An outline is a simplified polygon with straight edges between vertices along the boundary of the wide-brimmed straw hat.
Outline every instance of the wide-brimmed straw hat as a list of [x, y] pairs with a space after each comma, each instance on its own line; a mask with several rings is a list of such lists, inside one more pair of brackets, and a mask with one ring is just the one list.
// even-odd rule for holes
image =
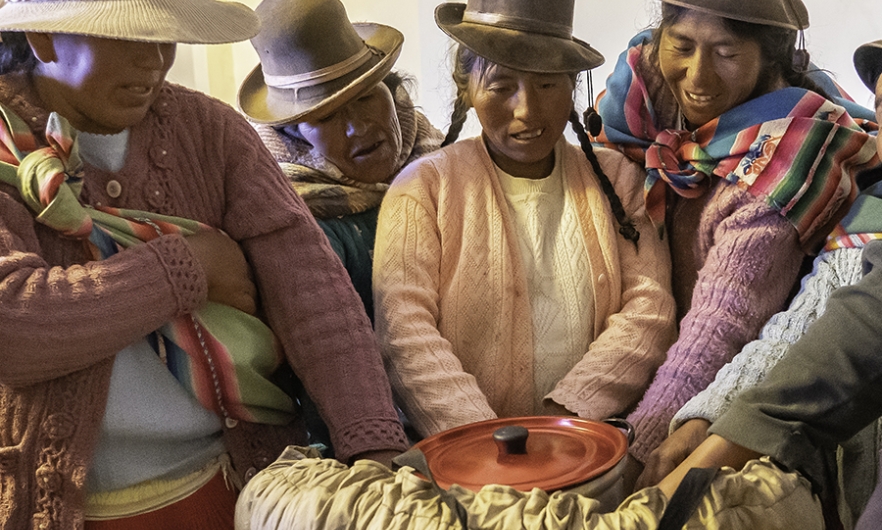
[[404, 37], [398, 30], [382, 24], [350, 22], [340, 0], [265, 0], [255, 9], [262, 23], [261, 31], [251, 41], [260, 58], [260, 63], [249, 75], [240, 87], [238, 101], [240, 109], [255, 122], [275, 125], [317, 119], [330, 114], [364, 91], [380, 82], [391, 70], [400, 53]]
[[456, 41], [489, 61], [516, 70], [543, 73], [571, 73], [592, 69], [604, 63], [604, 57], [587, 43], [573, 37], [572, 30], [575, 0], [469, 0], [467, 4], [457, 3], [443, 3], [435, 9], [435, 19], [438, 26]]
[[876, 41], [864, 44], [858, 47], [854, 54], [853, 59], [855, 68], [860, 78], [863, 82], [871, 91], [875, 91], [877, 82], [879, 77], [882, 72], [882, 39]]
[[734, 20], [757, 24], [774, 26], [797, 30], [802, 30], [809, 27], [809, 18], [807, 9], [802, 0], [661, 0], [666, 3]]
[[251, 9], [240, 3], [212, 0], [4, 0], [0, 0], [0, 31], [63, 33], [126, 40], [169, 43], [214, 44], [234, 42], [252, 38], [259, 29], [258, 19]]

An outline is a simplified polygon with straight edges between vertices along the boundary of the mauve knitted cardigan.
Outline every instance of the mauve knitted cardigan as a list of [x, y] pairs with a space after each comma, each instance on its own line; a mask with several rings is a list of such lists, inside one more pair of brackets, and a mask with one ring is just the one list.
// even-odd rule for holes
[[748, 192], [714, 177], [712, 186], [700, 199], [679, 199], [668, 215], [673, 270], [672, 283], [681, 321], [678, 341], [667, 351], [667, 357], [637, 408], [627, 417], [636, 430], [636, 438], [630, 453], [642, 462], [667, 436], [670, 422], [681, 406], [712, 382], [717, 372], [738, 353], [747, 342], [756, 338], [763, 324], [784, 305], [797, 277], [804, 254], [799, 244], [797, 232], [787, 219]]
[[[287, 359], [319, 406], [341, 460], [369, 450], [402, 450], [406, 444], [369, 322], [343, 268], [308, 211], [248, 123], [230, 107], [201, 94], [167, 83], [144, 120], [131, 129], [126, 165], [114, 175], [87, 166], [83, 198], [90, 203], [132, 208], [191, 218], [222, 229], [240, 243], [256, 277], [262, 312], [282, 343]], [[10, 187], [0, 187], [0, 526], [4, 530], [31, 528], [81, 529], [85, 478], [100, 428], [115, 353], [177, 316], [193, 310], [206, 300], [206, 278], [182, 237], [167, 235], [99, 262], [86, 262], [83, 243], [70, 240], [37, 223]], [[224, 438], [240, 480], [271, 462], [288, 443], [303, 443], [305, 436], [298, 423], [283, 427], [227, 422]], [[0, 76], [0, 99], [31, 125], [40, 142], [48, 115], [23, 77]], [[120, 184], [121, 192], [115, 199], [106, 192], [112, 179]]]

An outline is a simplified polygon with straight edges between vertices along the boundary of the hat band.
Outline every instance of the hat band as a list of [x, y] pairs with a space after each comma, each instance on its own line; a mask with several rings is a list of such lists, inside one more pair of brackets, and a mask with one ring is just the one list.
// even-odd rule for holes
[[463, 15], [462, 21], [472, 23], [534, 33], [539, 33], [561, 38], [568, 39], [572, 38], [572, 27], [569, 25], [558, 24], [554, 23], [495, 13], [486, 13], [466, 10]]
[[354, 71], [363, 65], [374, 55], [383, 55], [380, 51], [366, 44], [360, 52], [343, 61], [321, 69], [301, 74], [284, 76], [274, 75], [264, 73], [264, 81], [267, 86], [282, 89], [300, 88], [318, 85], [344, 76]]

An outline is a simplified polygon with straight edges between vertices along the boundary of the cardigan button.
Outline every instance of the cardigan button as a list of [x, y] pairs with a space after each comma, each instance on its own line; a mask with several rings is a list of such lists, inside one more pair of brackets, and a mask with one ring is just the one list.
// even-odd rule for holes
[[602, 273], [598, 276], [597, 281], [599, 284], [603, 284], [606, 283], [607, 279], [607, 277], [605, 273]]
[[257, 469], [254, 467], [250, 467], [246, 472], [244, 476], [244, 478], [246, 482], [251, 480], [257, 473]]
[[228, 429], [232, 429], [236, 427], [238, 425], [238, 421], [237, 420], [233, 418], [227, 417], [225, 420], [225, 424]]
[[118, 198], [121, 194], [122, 189], [121, 185], [118, 181], [114, 180], [110, 180], [106, 186], [106, 191], [108, 195], [112, 198]]

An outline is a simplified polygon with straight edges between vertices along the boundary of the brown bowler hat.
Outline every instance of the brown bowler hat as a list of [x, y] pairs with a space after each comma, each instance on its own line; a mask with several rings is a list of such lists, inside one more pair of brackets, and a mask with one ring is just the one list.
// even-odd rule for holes
[[863, 82], [871, 91], [875, 91], [877, 82], [879, 77], [882, 72], [882, 39], [876, 41], [864, 44], [858, 47], [854, 54], [853, 59], [855, 68], [859, 76]]
[[398, 30], [381, 24], [350, 22], [340, 0], [264, 0], [255, 10], [261, 21], [261, 30], [251, 41], [260, 58], [260, 63], [245, 80], [239, 89], [238, 104], [242, 112], [255, 122], [274, 125], [311, 120], [327, 116], [384, 78], [391, 70], [400, 53], [404, 37]]
[[796, 31], [806, 29], [809, 25], [809, 18], [807, 9], [802, 0], [661, 0], [665, 3], [699, 11], [724, 18], [762, 25], [776, 26], [796, 30]]
[[603, 64], [605, 58], [588, 44], [572, 36], [572, 26], [574, 13], [574, 0], [468, 0], [468, 4], [456, 3], [443, 3], [435, 9], [435, 19], [438, 26], [453, 39], [479, 55], [495, 63], [515, 70], [544, 73], [572, 73], [591, 69]]

